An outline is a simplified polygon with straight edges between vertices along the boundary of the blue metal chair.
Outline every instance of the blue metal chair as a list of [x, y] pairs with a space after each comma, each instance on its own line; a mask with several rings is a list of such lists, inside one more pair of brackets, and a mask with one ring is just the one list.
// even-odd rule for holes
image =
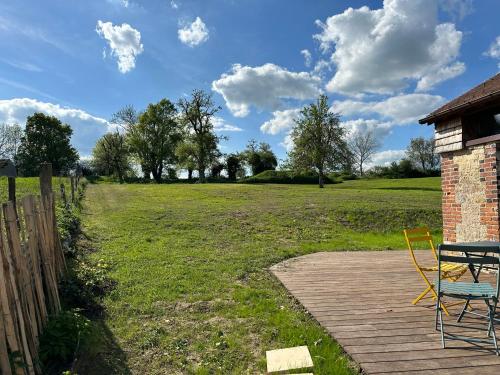
[[[471, 246], [463, 245], [443, 244], [438, 247], [438, 276], [436, 281], [437, 287], [436, 322], [436, 329], [441, 332], [442, 345], [445, 349], [445, 340], [459, 340], [472, 343], [489, 343], [494, 345], [496, 354], [500, 354], [498, 348], [495, 327], [495, 314], [499, 298], [500, 284], [500, 280], [498, 269], [500, 262], [500, 246], [493, 246], [489, 245], [481, 246]], [[445, 326], [460, 326], [457, 324], [445, 324], [443, 320], [443, 312], [441, 300], [444, 297], [464, 300], [464, 308], [458, 319], [457, 323], [459, 323], [465, 313], [470, 313], [466, 308], [471, 301], [484, 301], [487, 307], [487, 315], [481, 315], [488, 320], [487, 339], [475, 338], [445, 332]], [[446, 263], [467, 264], [473, 277], [473, 282], [450, 282], [442, 279], [442, 265]], [[485, 267], [491, 267], [495, 269], [496, 279], [496, 285], [492, 285], [488, 282], [479, 282], [479, 271]], [[448, 252], [456, 252], [451, 254]]]

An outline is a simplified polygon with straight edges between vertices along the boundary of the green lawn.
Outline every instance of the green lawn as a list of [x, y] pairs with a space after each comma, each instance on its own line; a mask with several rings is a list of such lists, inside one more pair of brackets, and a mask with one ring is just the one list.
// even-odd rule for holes
[[111, 373], [160, 374], [252, 374], [265, 372], [265, 350], [307, 344], [315, 362], [314, 374], [352, 374], [357, 370], [333, 339], [288, 296], [286, 291], [268, 271], [268, 267], [284, 259], [322, 250], [399, 249], [405, 247], [400, 230], [406, 225], [429, 224], [439, 236], [441, 217], [439, 179], [356, 181], [328, 186], [324, 189], [305, 185], [247, 185], [243, 184], [169, 185], [138, 185], [98, 184], [87, 187], [83, 216], [84, 232], [99, 250], [90, 256], [112, 264], [111, 275], [119, 284], [105, 299], [106, 317], [101, 327], [103, 339], [81, 360], [78, 373], [92, 374]]
[[[21, 177], [16, 179], [16, 197], [19, 199], [29, 194], [40, 194], [39, 187], [39, 177]], [[59, 190], [60, 183], [64, 183], [66, 188], [67, 194], [69, 194], [70, 184], [68, 178], [64, 177], [54, 177], [52, 180], [54, 190], [56, 191], [56, 197], [60, 197]], [[7, 177], [0, 177], [0, 202], [5, 202], [8, 198], [8, 181]]]

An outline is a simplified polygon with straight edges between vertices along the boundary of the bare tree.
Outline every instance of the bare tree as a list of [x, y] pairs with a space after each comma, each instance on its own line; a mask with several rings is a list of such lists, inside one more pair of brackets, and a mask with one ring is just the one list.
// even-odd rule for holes
[[374, 136], [373, 131], [368, 131], [366, 132], [356, 132], [349, 142], [349, 146], [352, 153], [354, 157], [355, 164], [357, 165], [360, 175], [363, 176], [364, 172], [364, 167], [365, 163], [369, 161], [376, 151], [380, 146], [379, 142]]

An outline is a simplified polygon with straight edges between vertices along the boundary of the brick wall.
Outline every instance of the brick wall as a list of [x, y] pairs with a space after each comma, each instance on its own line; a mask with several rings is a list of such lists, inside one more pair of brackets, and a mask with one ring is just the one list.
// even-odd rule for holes
[[500, 159], [500, 146], [495, 143], [488, 143], [457, 151], [442, 154], [441, 164], [442, 174], [442, 185], [443, 197], [442, 201], [443, 219], [443, 231], [444, 241], [448, 243], [487, 240], [500, 240], [499, 200], [497, 166]]

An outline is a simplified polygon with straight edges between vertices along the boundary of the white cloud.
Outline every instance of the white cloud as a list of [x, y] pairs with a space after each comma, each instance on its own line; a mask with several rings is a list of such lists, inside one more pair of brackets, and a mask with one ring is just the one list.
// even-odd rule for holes
[[243, 131], [243, 129], [234, 125], [227, 123], [226, 120], [220, 117], [215, 117], [211, 120], [214, 126], [214, 130], [217, 132], [238, 132]]
[[281, 106], [283, 99], [291, 99], [302, 100], [311, 99], [315, 97], [321, 92], [320, 88], [321, 78], [306, 72], [291, 72], [279, 66], [270, 63], [255, 67], [243, 66], [239, 64], [234, 65], [229, 73], [222, 74], [220, 78], [212, 83], [212, 89], [223, 96], [227, 106], [232, 113], [238, 117], [244, 117], [249, 114], [251, 106], [261, 109], [278, 110]]
[[107, 40], [112, 55], [118, 59], [118, 68], [121, 73], [126, 73], [135, 68], [135, 61], [138, 55], [139, 55], [144, 51], [143, 44], [141, 44], [141, 35], [139, 31], [133, 28], [128, 24], [124, 23], [121, 25], [114, 25], [110, 22], [104, 22], [99, 20], [96, 27], [96, 32], [102, 37]]
[[171, 0], [170, 5], [172, 9], [178, 9], [179, 7], [178, 3], [173, 0]]
[[279, 145], [283, 147], [288, 151], [290, 151], [293, 149], [294, 145], [294, 144], [291, 136], [289, 132], [285, 137], [284, 139]]
[[437, 95], [433, 95], [417, 93], [411, 94], [399, 95], [380, 101], [365, 102], [353, 100], [335, 101], [332, 106], [333, 110], [345, 116], [368, 114], [377, 114], [382, 117], [401, 125], [414, 123], [419, 119], [423, 117], [445, 102], [445, 98]]
[[34, 64], [27, 62], [20, 61], [7, 59], [5, 58], [0, 58], [0, 61], [15, 68], [31, 72], [40, 72], [44, 71], [41, 68]]
[[205, 24], [198, 16], [195, 21], [192, 23], [183, 27], [178, 30], [178, 37], [181, 42], [191, 47], [193, 47], [205, 42], [209, 39], [209, 33], [208, 29]]
[[300, 53], [302, 54], [305, 60], [305, 65], [306, 67], [310, 67], [312, 63], [312, 56], [309, 50], [305, 49], [302, 49]]
[[77, 149], [81, 155], [89, 155], [97, 139], [104, 134], [110, 129], [110, 125], [107, 120], [90, 114], [80, 109], [70, 108], [51, 103], [39, 101], [35, 99], [25, 98], [13, 98], [15, 99], [0, 100], [0, 123], [14, 123], [25, 124], [26, 118], [36, 112], [41, 112], [58, 118], [64, 123], [68, 123], [73, 129], [72, 143]]
[[406, 153], [405, 150], [387, 150], [378, 152], [373, 155], [370, 161], [366, 164], [366, 168], [369, 169], [375, 166], [388, 166], [394, 161], [398, 161], [405, 157]]
[[[500, 36], [498, 36], [492, 44], [491, 44], [489, 49], [485, 53], [485, 55], [500, 60]], [[500, 69], [500, 61], [498, 64], [498, 68]]]
[[348, 131], [347, 137], [351, 137], [359, 133], [371, 132], [377, 140], [381, 141], [392, 132], [392, 128], [396, 125], [392, 122], [383, 122], [373, 119], [357, 119], [355, 120], [350, 120], [342, 122], [342, 126]]
[[130, 4], [129, 0], [106, 0], [109, 2], [107, 3], [116, 4], [122, 6], [126, 8], [128, 8]]
[[433, 85], [462, 73], [464, 69], [463, 63], [457, 63], [463, 33], [455, 29], [455, 25], [450, 23], [438, 24], [438, 13], [437, 0], [385, 0], [383, 8], [372, 10], [366, 6], [358, 9], [349, 8], [342, 13], [329, 17], [324, 23], [317, 21], [318, 25], [322, 28], [322, 32], [314, 36], [319, 42], [323, 52], [331, 55], [331, 59], [337, 68], [333, 77], [326, 86], [328, 91], [351, 95], [358, 95], [364, 93], [391, 94], [401, 91], [413, 81], [420, 85], [420, 89], [430, 89]]
[[261, 132], [267, 134], [275, 135], [287, 130], [293, 128], [295, 124], [294, 120], [299, 116], [301, 109], [299, 108], [295, 108], [279, 111], [275, 111], [272, 113], [273, 117], [269, 120], [263, 123], [260, 128]]
[[461, 20], [473, 12], [473, 0], [439, 0], [439, 6], [446, 12], [455, 20]]

